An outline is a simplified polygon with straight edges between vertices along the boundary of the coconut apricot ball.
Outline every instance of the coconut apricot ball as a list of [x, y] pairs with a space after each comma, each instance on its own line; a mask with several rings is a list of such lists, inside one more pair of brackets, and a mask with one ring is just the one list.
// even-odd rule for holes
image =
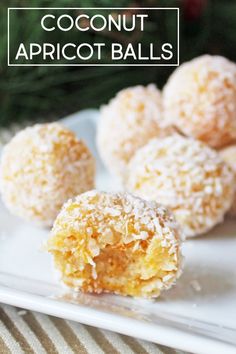
[[106, 105], [101, 108], [101, 117], [98, 125], [97, 140], [97, 144], [100, 155], [105, 165], [112, 174], [121, 177], [130, 159], [138, 148], [146, 144], [152, 137], [165, 136], [170, 133], [171, 128], [164, 124], [162, 117], [162, 101], [160, 92], [155, 85], [151, 84], [146, 87], [142, 86], [138, 86], [127, 88], [121, 91]]
[[149, 202], [125, 193], [111, 193], [99, 192], [94, 190], [85, 193], [65, 203], [54, 224], [47, 246], [48, 250], [53, 256], [56, 267], [59, 271], [63, 282], [78, 291], [96, 293], [106, 292], [141, 297], [158, 297], [161, 291], [167, 289], [173, 285], [181, 272], [181, 233], [173, 216], [166, 208], [155, 202]]
[[222, 158], [231, 168], [235, 174], [235, 183], [234, 181], [235, 189], [235, 193], [233, 202], [229, 213], [233, 216], [235, 216], [236, 218], [236, 145], [233, 145], [220, 150], [220, 154]]
[[184, 135], [196, 138], [215, 148], [220, 148], [231, 143], [236, 140], [236, 64], [221, 56], [216, 56], [204, 55], [183, 64], [173, 72], [166, 84], [163, 91], [163, 102], [165, 119], [175, 126]]
[[223, 220], [225, 212], [229, 210], [234, 196], [234, 174], [228, 166], [220, 157], [218, 153], [203, 143], [199, 141], [176, 134], [170, 137], [159, 139], [154, 139], [141, 149], [139, 149], [129, 163], [127, 174], [126, 185], [127, 190], [139, 196], [148, 200], [155, 200], [168, 207], [172, 210], [177, 220], [181, 226], [186, 236], [194, 236], [206, 232]]
[[57, 123], [49, 124], [38, 124], [32, 127], [28, 127], [17, 134], [4, 148], [1, 159], [0, 172], [0, 185], [2, 198], [8, 209], [14, 214], [24, 219], [32, 221], [45, 226], [52, 225], [54, 220], [63, 204], [67, 199], [94, 187], [95, 162], [88, 148], [82, 141], [78, 140], [74, 133]]

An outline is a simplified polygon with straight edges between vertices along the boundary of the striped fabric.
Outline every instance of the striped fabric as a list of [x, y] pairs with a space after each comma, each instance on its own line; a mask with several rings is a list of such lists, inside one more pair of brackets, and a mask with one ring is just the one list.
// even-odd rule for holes
[[[75, 353], [82, 354], [117, 354], [119, 353], [132, 354], [136, 353], [141, 354], [159, 354], [163, 353], [168, 354], [184, 354], [182, 352], [148, 342], [122, 335], [73, 322], [42, 314], [17, 308], [2, 304], [0, 307], [0, 354], [35, 354], [52, 354], [56, 353], [65, 354], [71, 354]], [[0, 147], [6, 143], [17, 131], [23, 128], [26, 125], [14, 125], [9, 129], [0, 130]]]

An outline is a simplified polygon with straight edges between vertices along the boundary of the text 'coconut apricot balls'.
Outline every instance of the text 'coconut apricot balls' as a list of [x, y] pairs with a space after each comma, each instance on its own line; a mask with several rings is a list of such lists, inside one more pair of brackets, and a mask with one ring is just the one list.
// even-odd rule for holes
[[235, 193], [234, 198], [230, 212], [231, 215], [236, 217], [236, 145], [233, 145], [220, 150], [220, 154], [223, 160], [230, 166], [233, 171], [235, 175], [235, 179], [234, 183], [235, 189]]
[[53, 255], [56, 267], [60, 271], [63, 282], [76, 290], [98, 293], [105, 292], [141, 297], [157, 297], [162, 290], [169, 288], [180, 274], [181, 266], [181, 255], [180, 251], [181, 237], [177, 224], [172, 214], [164, 207], [154, 202], [149, 202], [125, 193], [116, 194], [94, 191], [89, 191], [66, 203], [56, 219], [47, 245], [48, 249]]
[[54, 220], [63, 204], [67, 199], [95, 187], [94, 186], [95, 162], [90, 152], [84, 143], [76, 138], [74, 133], [57, 123], [39, 124], [25, 129], [18, 133], [4, 148], [1, 160], [1, 167], [0, 186], [3, 200], [10, 211], [14, 214], [28, 220], [47, 226], [52, 225]]
[[176, 134], [162, 139], [154, 139], [141, 149], [139, 149], [129, 163], [127, 175], [126, 186], [127, 190], [143, 198], [150, 200], [156, 200], [171, 209], [182, 228], [186, 236], [194, 236], [210, 230], [213, 226], [222, 221], [225, 213], [230, 207], [232, 203], [234, 192], [234, 188], [233, 184], [234, 178], [233, 172], [219, 156], [217, 152], [201, 142], [190, 138], [186, 138]]
[[236, 140], [236, 64], [223, 57], [217, 56], [204, 55], [183, 64], [173, 72], [163, 90], [163, 98], [164, 114], [165, 118], [179, 130], [183, 134], [203, 141], [212, 147], [219, 148], [229, 144]]
[[160, 91], [152, 83], [146, 87], [142, 86], [137, 86], [128, 88], [121, 91], [106, 105], [101, 108], [101, 117], [98, 125], [97, 142], [99, 152], [106, 166], [113, 175], [122, 176], [129, 161], [137, 149], [146, 144], [152, 137], [165, 136], [172, 130], [164, 122], [162, 118], [162, 103]]

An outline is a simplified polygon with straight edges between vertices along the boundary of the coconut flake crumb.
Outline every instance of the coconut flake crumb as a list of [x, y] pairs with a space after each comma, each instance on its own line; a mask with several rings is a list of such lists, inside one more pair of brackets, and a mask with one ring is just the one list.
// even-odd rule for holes
[[192, 280], [190, 283], [191, 287], [197, 292], [200, 292], [202, 289], [200, 283], [196, 280]]

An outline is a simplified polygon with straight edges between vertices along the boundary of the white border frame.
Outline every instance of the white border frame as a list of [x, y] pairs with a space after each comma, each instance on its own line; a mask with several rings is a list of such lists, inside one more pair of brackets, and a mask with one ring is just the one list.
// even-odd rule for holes
[[[140, 67], [145, 66], [149, 67], [158, 66], [170, 66], [168, 67], [175, 66], [173, 67], [179, 66], [179, 7], [154, 7], [150, 8], [146, 7], [133, 7], [127, 8], [129, 7], [9, 7], [7, 17], [7, 55], [8, 59], [7, 62], [8, 66], [26, 66], [30, 67], [37, 66], [63, 66], [61, 67], [70, 66], [85, 66], [89, 67], [90, 66], [94, 67], [111, 66], [125, 66]], [[95, 10], [120, 10], [129, 9], [133, 10], [137, 9], [146, 10], [173, 10], [177, 11], [177, 64], [14, 64], [10, 63], [10, 10], [51, 10], [80, 10], [78, 9], [86, 10], [94, 9]]]

